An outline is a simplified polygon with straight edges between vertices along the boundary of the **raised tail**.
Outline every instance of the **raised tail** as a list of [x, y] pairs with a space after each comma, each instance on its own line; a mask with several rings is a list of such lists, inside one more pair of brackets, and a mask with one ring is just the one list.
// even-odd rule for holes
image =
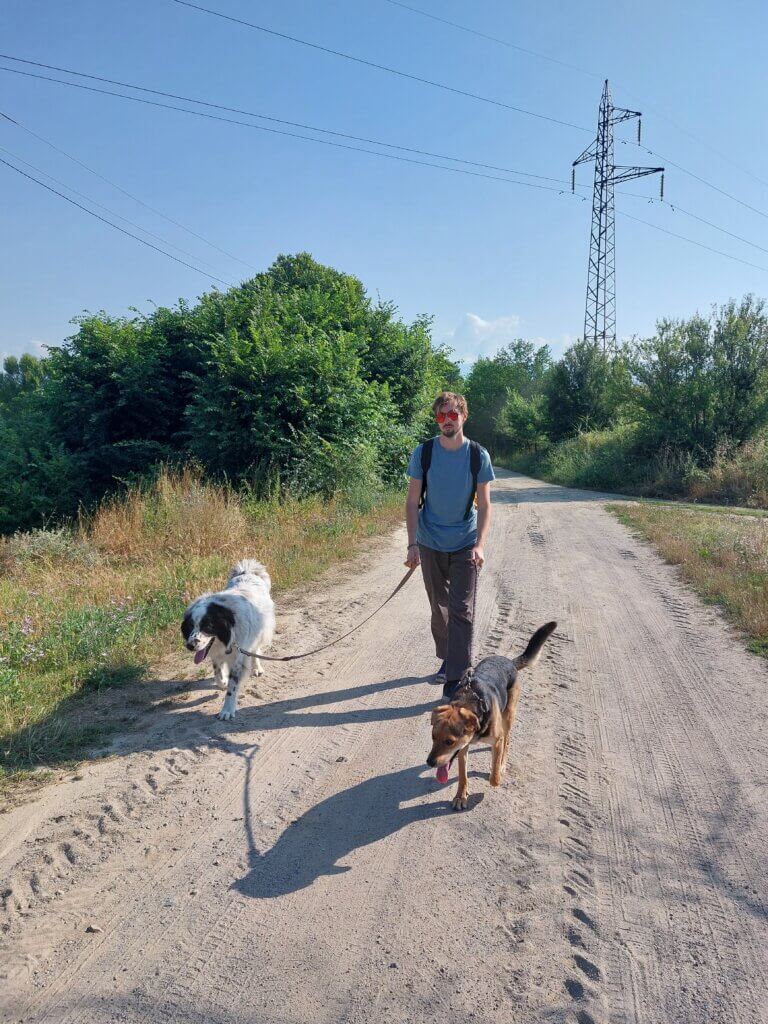
[[521, 655], [514, 659], [514, 663], [517, 669], [520, 670], [534, 665], [538, 659], [545, 642], [554, 631], [557, 625], [556, 621], [551, 621], [542, 626], [534, 633], [525, 650]]

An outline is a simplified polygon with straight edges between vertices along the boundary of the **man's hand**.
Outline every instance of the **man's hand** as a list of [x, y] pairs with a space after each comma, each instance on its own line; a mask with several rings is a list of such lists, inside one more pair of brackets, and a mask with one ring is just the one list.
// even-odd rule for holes
[[484, 563], [484, 551], [482, 545], [476, 545], [472, 549], [471, 556], [471, 560], [479, 569]]
[[414, 544], [408, 547], [406, 556], [405, 565], [410, 569], [416, 568], [420, 563], [420, 555], [418, 546]]

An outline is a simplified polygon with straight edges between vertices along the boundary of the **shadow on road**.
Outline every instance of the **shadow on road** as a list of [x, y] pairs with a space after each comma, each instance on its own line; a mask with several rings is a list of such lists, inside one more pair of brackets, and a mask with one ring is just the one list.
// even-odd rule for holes
[[[232, 887], [242, 894], [257, 899], [274, 898], [306, 888], [321, 876], [345, 873], [352, 867], [337, 864], [354, 850], [378, 841], [416, 822], [454, 814], [450, 802], [456, 784], [444, 788], [446, 799], [436, 802], [402, 805], [434, 792], [436, 784], [431, 769], [410, 767], [387, 774], [375, 776], [331, 796], [312, 807], [285, 830], [271, 849], [261, 855], [254, 845], [249, 827], [250, 865], [249, 872]], [[483, 800], [483, 793], [469, 795], [469, 810], [475, 807]], [[248, 788], [249, 765], [246, 782]]]

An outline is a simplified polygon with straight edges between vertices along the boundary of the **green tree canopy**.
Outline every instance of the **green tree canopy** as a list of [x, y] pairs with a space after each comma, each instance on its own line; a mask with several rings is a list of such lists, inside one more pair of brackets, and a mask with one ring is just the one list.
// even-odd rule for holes
[[504, 448], [508, 439], [501, 425], [501, 415], [510, 395], [515, 394], [529, 400], [541, 392], [551, 363], [551, 357], [547, 346], [537, 347], [533, 342], [517, 339], [503, 348], [494, 357], [478, 359], [467, 376], [465, 391], [468, 402], [470, 422], [468, 433], [494, 452]]
[[210, 472], [259, 487], [290, 486], [302, 492], [335, 490], [348, 480], [391, 481], [402, 476], [409, 449], [426, 434], [433, 394], [456, 381], [459, 371], [444, 349], [431, 346], [429, 318], [419, 317], [410, 325], [398, 318], [394, 304], [371, 301], [359, 279], [322, 265], [305, 253], [279, 257], [269, 270], [226, 292], [210, 291], [195, 303], [119, 318], [103, 312], [79, 317], [75, 334], [43, 360], [9, 358], [0, 377], [0, 480], [3, 486], [0, 527], [6, 530], [73, 513], [81, 503], [89, 505], [125, 480], [150, 473], [158, 463], [196, 459]]

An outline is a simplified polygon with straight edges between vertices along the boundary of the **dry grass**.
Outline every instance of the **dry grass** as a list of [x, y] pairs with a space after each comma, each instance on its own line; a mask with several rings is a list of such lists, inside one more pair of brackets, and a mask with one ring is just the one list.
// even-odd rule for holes
[[723, 449], [717, 452], [712, 464], [706, 471], [700, 470], [690, 474], [684, 479], [688, 496], [695, 501], [710, 501], [746, 505], [758, 508], [768, 508], [768, 440], [764, 434], [755, 437], [734, 451]]
[[82, 755], [84, 748], [103, 735], [103, 727], [85, 723], [81, 713], [83, 692], [142, 678], [159, 650], [174, 650], [182, 611], [193, 594], [220, 586], [237, 558], [256, 557], [268, 564], [276, 593], [311, 578], [333, 563], [351, 556], [362, 539], [391, 528], [402, 519], [402, 497], [383, 494], [371, 508], [354, 508], [340, 499], [259, 503], [245, 499], [227, 487], [207, 483], [196, 474], [164, 472], [152, 486], [132, 491], [122, 499], [109, 499], [89, 518], [70, 530], [38, 531], [0, 540], [0, 778], [35, 765], [59, 764]]
[[707, 601], [719, 604], [749, 638], [749, 647], [757, 653], [768, 656], [768, 519], [707, 510], [701, 512], [667, 506], [642, 504], [608, 506], [619, 519], [654, 544], [667, 561], [679, 566], [684, 577]]

